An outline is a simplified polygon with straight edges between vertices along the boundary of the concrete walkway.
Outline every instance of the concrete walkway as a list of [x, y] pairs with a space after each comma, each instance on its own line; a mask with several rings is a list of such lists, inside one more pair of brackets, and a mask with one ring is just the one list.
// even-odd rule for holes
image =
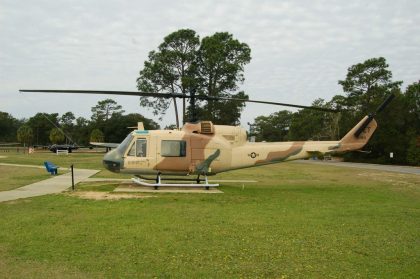
[[[60, 175], [41, 181], [33, 183], [29, 185], [18, 188], [13, 190], [0, 192], [0, 202], [9, 201], [18, 199], [51, 194], [55, 193], [59, 193], [71, 187], [71, 172]], [[78, 169], [74, 169], [74, 184], [78, 183], [99, 172], [99, 170]]]
[[367, 169], [383, 171], [402, 173], [420, 175], [420, 167], [401, 166], [395, 165], [387, 165], [371, 164], [363, 163], [341, 162], [330, 161], [314, 160], [298, 160], [292, 162], [320, 165], [326, 165], [342, 167], [358, 168], [363, 169]]

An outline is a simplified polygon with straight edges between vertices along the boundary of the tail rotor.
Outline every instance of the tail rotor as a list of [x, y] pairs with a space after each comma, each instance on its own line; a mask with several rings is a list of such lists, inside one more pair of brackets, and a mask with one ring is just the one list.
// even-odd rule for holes
[[360, 135], [366, 128], [371, 122], [378, 113], [382, 112], [395, 97], [395, 96], [392, 92], [376, 110], [374, 113], [369, 114], [367, 118], [363, 124], [358, 128], [354, 134], [354, 136], [358, 138]]

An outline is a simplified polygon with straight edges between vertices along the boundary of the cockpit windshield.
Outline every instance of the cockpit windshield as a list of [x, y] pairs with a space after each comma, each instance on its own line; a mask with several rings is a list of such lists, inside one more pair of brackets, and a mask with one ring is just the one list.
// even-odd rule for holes
[[120, 154], [123, 154], [128, 147], [131, 142], [133, 138], [133, 135], [130, 133], [118, 146], [116, 149]]

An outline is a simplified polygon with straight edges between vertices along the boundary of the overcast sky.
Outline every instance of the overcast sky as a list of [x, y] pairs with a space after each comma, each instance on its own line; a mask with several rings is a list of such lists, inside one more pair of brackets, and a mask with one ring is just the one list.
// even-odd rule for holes
[[[345, 78], [347, 67], [373, 57], [385, 56], [395, 79], [404, 81], [403, 89], [409, 84], [420, 79], [420, 1], [283, 1], [279, 0], [237, 1], [174, 1], [104, 1], [80, 0], [76, 1], [44, 0], [30, 1], [0, 0], [0, 111], [5, 111], [18, 118], [33, 116], [36, 112], [74, 112], [76, 116], [91, 117], [90, 108], [106, 97], [83, 95], [20, 94], [17, 89], [69, 89], [136, 90], [136, 79], [149, 51], [156, 49], [166, 35], [181, 28], [193, 29], [202, 37], [221, 31], [229, 31], [237, 39], [248, 44], [252, 51], [252, 59], [245, 69], [245, 82], [241, 87], [251, 98], [309, 105], [316, 98], [330, 99], [334, 95], [342, 93], [337, 81]], [[259, 115], [267, 115], [281, 108], [268, 105], [248, 104], [242, 115], [242, 127]], [[139, 106], [138, 97], [115, 97], [116, 101], [128, 112], [137, 112], [151, 118], [153, 113]], [[175, 123], [172, 107], [160, 125]]]

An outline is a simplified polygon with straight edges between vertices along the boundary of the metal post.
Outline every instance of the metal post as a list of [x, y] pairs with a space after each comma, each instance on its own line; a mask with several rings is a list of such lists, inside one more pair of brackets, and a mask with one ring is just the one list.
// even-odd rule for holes
[[73, 163], [71, 166], [71, 170], [72, 184], [72, 191], [74, 191], [75, 190], [74, 185], [74, 172]]

